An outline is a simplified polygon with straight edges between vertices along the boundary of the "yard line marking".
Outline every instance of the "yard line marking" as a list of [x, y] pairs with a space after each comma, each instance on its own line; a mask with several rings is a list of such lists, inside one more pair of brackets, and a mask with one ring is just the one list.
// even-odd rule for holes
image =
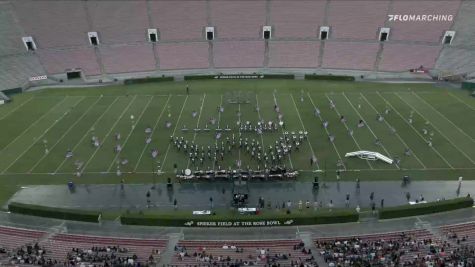
[[469, 138], [472, 142], [475, 142], [475, 139], [474, 139], [466, 133], [456, 125], [449, 119], [444, 115], [436, 109], [429, 103], [424, 99], [417, 94], [418, 93], [412, 92], [412, 94], [419, 98], [421, 100], [428, 106], [433, 110], [440, 115], [449, 122], [457, 129], [463, 134]]
[[[335, 143], [333, 142], [331, 142], [341, 162], [343, 162], [343, 160], [339, 152], [336, 147]], [[308, 91], [307, 90], [307, 95], [315, 110], [316, 109], [317, 109], [316, 105], [314, 104], [313, 100], [310, 95]], [[323, 120], [320, 114], [318, 114], [318, 116], [321, 122], [323, 122]], [[328, 136], [330, 134], [327, 128], [324, 128]], [[344, 164], [344, 168], [346, 171], [346, 167]]]
[[471, 105], [470, 105], [457, 96], [453, 94], [450, 91], [448, 94], [459, 101], [460, 102], [467, 106], [470, 109], [475, 111], [475, 107], [474, 107]]
[[[218, 127], [216, 128], [221, 129], [220, 127], [221, 113], [219, 110], [218, 115]], [[223, 103], [223, 96], [221, 93], [221, 100], [220, 107], [222, 107]], [[212, 164], [213, 168], [212, 167], [213, 171], [215, 167], [215, 161], [213, 161], [213, 166]]]
[[[458, 147], [444, 134], [432, 123], [431, 124], [432, 126], [450, 143], [470, 161], [474, 164], [475, 164], [475, 161], [470, 158], [467, 154]], [[398, 93], [393, 93], [397, 96], [405, 103], [409, 106], [423, 118], [424, 120], [429, 121], [417, 110], [411, 105], [402, 98]]]
[[[361, 146], [359, 144], [356, 140], [354, 136], [352, 134], [351, 136], [357, 146], [359, 150], [362, 150]], [[341, 117], [341, 115], [336, 107], [336, 105], [334, 109], [338, 116], [339, 117]], [[368, 161], [366, 161], [370, 168], [370, 169], [374, 169], [373, 168], [372, 164]], [[346, 122], [343, 122], [344, 125], [347, 130], [348, 132], [349, 130], [349, 128]], [[325, 95], [329, 101], [332, 101], [326, 92]]]
[[[359, 112], [354, 106], [350, 100], [349, 99], [343, 91], [342, 94], [353, 109], [354, 110], [355, 110], [358, 116], [362, 119], [363, 119], [363, 117]], [[366, 123], [368, 129], [374, 137], [374, 138], [378, 139], [377, 135], [374, 133], [369, 124], [368, 122], [367, 125]], [[381, 145], [383, 149], [387, 154], [389, 156], [391, 155], [384, 145], [381, 142]], [[396, 167], [399, 169], [400, 169], [400, 165], [399, 167], [396, 163]]]
[[[291, 169], [294, 169], [290, 154], [289, 152], [288, 156], [291, 167]], [[276, 97], [275, 92], [273, 92], [273, 96], [275, 105], [278, 106], [278, 105]], [[284, 131], [282, 127], [280, 127], [281, 129], [282, 134], [284, 134]]]
[[66, 97], [65, 97], [55, 105], [52, 107], [44, 114], [33, 123], [26, 129], [21, 133], [13, 140], [3, 148], [0, 152], [0, 154], [8, 147], [12, 144], [15, 143], [16, 140], [22, 136], [29, 130], [38, 123], [47, 115], [58, 106], [65, 101], [68, 97], [67, 95]]
[[93, 153], [86, 162], [83, 167], [81, 171], [81, 175], [87, 167], [90, 162], [91, 161], [102, 146], [112, 131], [116, 126], [120, 120], [121, 120], [124, 115], [129, 109], [131, 105], [135, 100], [137, 96], [136, 94], [134, 97], [129, 103], [126, 108], [125, 107], [123, 111], [121, 114], [103, 138], [103, 143], [99, 145], [100, 146], [96, 148]]
[[[172, 133], [172, 136], [174, 136], [177, 128], [185, 106], [186, 106], [187, 98], [188, 100], [189, 95], [186, 95], [186, 97], [180, 112], [176, 122], [176, 124]], [[163, 161], [160, 167], [159, 173], [160, 172], [162, 172], [162, 169], [166, 161], [167, 157], [171, 144], [171, 141], [168, 145]]]
[[[97, 119], [94, 123], [89, 129], [94, 128], [96, 125], [109, 110], [118, 99], [121, 96], [115, 98], [115, 99], [101, 115], [101, 116], [97, 118]], [[74, 147], [73, 146], [72, 152], [74, 152], [77, 148], [83, 141], [86, 137], [87, 135], [88, 137], [89, 130], [88, 130]], [[55, 170], [52, 174], [56, 174], [58, 171], [63, 165], [67, 160], [66, 157], [62, 162]]]
[[[91, 105], [90, 105], [88, 109], [69, 127], [67, 131], [64, 132], [64, 133], [57, 141], [53, 146], [48, 149], [51, 151], [53, 151], [54, 147], [61, 142], [61, 141], [77, 124], [82, 120], [84, 116], [86, 116], [89, 112], [102, 98], [102, 96], [101, 96]], [[48, 154], [45, 153], [33, 166], [32, 168], [31, 166], [30, 172], [32, 172]]]
[[2, 120], [11, 114], [16, 111], [24, 105], [32, 100], [35, 97], [30, 97], [30, 98], [18, 106], [13, 109], [9, 112], [0, 118], [0, 122]]
[[[154, 134], [160, 120], [165, 110], [168, 105], [170, 98], [171, 100], [171, 95], [168, 95], [167, 101], [166, 101], [160, 114], [152, 130], [152, 132], [150, 136], [152, 138]], [[145, 144], [145, 145], [137, 162], [134, 168], [133, 172], [135, 173], [144, 154], [146, 149], [149, 145], [150, 144]]]
[[[399, 115], [404, 122], [409, 125], [424, 142], [428, 142], [427, 141], [417, 130], [417, 129], [404, 118], [392, 104], [390, 104], [378, 91], [377, 93], [385, 102], [388, 105]], [[442, 154], [432, 146], [431, 148], [451, 169], [455, 169], [454, 168]]]
[[[300, 113], [298, 109], [294, 99], [293, 94], [290, 94], [292, 101], [297, 112], [298, 117], [302, 126], [304, 131], [306, 131], [306, 129], [300, 115]], [[306, 138], [309, 145], [312, 153], [312, 157], [316, 157], [316, 155], [314, 151], [308, 136]], [[319, 171], [320, 169], [320, 167], [317, 159], [316, 164]]]
[[[25, 150], [6, 168], [2, 171], [2, 175], [4, 173], [12, 166], [27, 152], [37, 143], [37, 141], [41, 140], [46, 133], [48, 133], [51, 128], [52, 128], [65, 117], [65, 116], [69, 114], [69, 111], [65, 111], [62, 115], [49, 126], [36, 140]], [[71, 107], [76, 107], [84, 98], [85, 97], [81, 97], [78, 102], [77, 102]]]
[[[203, 99], [201, 104], [200, 111], [198, 116], [197, 123], [195, 128], [199, 128], [200, 119], [202, 114], [202, 111], [206, 96], [206, 93], [203, 94]], [[192, 142], [193, 144], [196, 139], [197, 132], [195, 130], [193, 138], [193, 142]], [[187, 169], [188, 169], [190, 164], [191, 158], [189, 158], [188, 161], [187, 165]]]
[[[145, 106], [136, 122], [136, 124], [131, 127], [131, 129], [122, 146], [122, 150], [124, 149], [130, 137], [134, 131], [135, 129], [135, 125], [139, 123], [145, 112], [145, 111], [153, 100], [154, 96], [152, 96], [149, 100]], [[108, 169], [107, 170], [109, 173], [114, 163], [115, 162], [116, 162], [121, 153], [122, 152], [118, 152], [115, 156]]]
[[[370, 102], [360, 91], [360, 94], [365, 101], [369, 104], [376, 113], [380, 113]], [[410, 150], [412, 151], [416, 159], [423, 167], [425, 169], [427, 168], [419, 158], [414, 151], [415, 150]], [[405, 147], [409, 148], [409, 147], [406, 142], [402, 139], [400, 135], [397, 132], [395, 133], [399, 140], [403, 143]], [[386, 125], [390, 128], [395, 128], [390, 125], [387, 121], [386, 118], [384, 121]]]

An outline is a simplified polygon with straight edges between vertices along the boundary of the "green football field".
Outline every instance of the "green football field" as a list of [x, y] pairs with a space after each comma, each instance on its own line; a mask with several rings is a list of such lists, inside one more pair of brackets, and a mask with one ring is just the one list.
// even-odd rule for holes
[[[277, 121], [276, 104], [283, 115], [285, 129], [260, 135], [243, 131], [242, 137], [266, 147], [273, 144], [285, 132], [308, 131], [308, 137], [299, 148], [284, 160], [282, 164], [300, 171], [299, 179], [306, 180], [313, 179], [317, 170], [321, 178], [331, 181], [336, 179], [336, 169], [342, 169], [342, 180], [376, 180], [397, 179], [409, 174], [413, 179], [438, 179], [455, 180], [459, 176], [469, 179], [475, 178], [475, 99], [466, 91], [436, 87], [430, 84], [395, 84], [278, 80], [243, 80], [211, 81], [170, 82], [136, 85], [73, 89], [50, 89], [16, 95], [13, 102], [0, 107], [0, 202], [4, 203], [21, 185], [44, 184], [66, 184], [70, 179], [78, 183], [119, 183], [122, 178], [128, 183], [150, 183], [174, 176], [174, 163], [179, 169], [216, 167], [213, 161], [207, 160], [201, 165], [194, 166], [183, 151], [178, 151], [170, 140], [170, 136], [178, 136], [204, 147], [215, 144], [215, 128], [232, 128], [223, 134], [221, 140], [240, 133], [236, 125], [239, 114], [241, 122]], [[375, 151], [401, 161], [399, 165], [345, 157], [345, 153], [359, 150]], [[236, 159], [240, 159], [243, 166], [257, 168], [258, 163], [249, 154], [236, 148], [217, 164], [222, 167], [234, 166]], [[152, 128], [150, 144], [146, 144], [146, 127]], [[90, 142], [94, 135], [101, 141], [97, 149]], [[113, 147], [119, 143], [123, 147], [121, 153], [115, 153]], [[159, 151], [157, 159], [151, 157], [152, 148]], [[357, 128], [360, 118], [365, 121], [366, 127]], [[210, 131], [194, 132], [194, 128], [204, 129], [207, 124]], [[310, 165], [311, 156], [317, 157], [317, 164]], [[65, 158], [67, 150], [72, 150], [72, 158]], [[377, 121], [377, 113], [385, 116], [383, 121]], [[185, 84], [190, 85], [190, 94], [186, 95]], [[322, 125], [322, 121], [328, 121], [327, 130]], [[328, 135], [334, 135], [334, 142], [329, 141]], [[120, 140], [116, 141], [116, 132], [121, 134]], [[316, 116], [315, 108], [320, 109], [320, 116]], [[224, 112], [218, 112], [218, 106], [223, 106]], [[119, 164], [122, 175], [116, 175]], [[229, 103], [239, 99], [245, 103]], [[345, 116], [346, 122], [339, 121], [341, 116]], [[335, 109], [330, 107], [330, 100], [335, 104]], [[124, 165], [119, 162], [125, 159], [129, 162]], [[410, 155], [405, 155], [406, 148], [410, 150]], [[182, 132], [184, 126], [191, 130]], [[339, 161], [343, 162], [343, 166], [337, 167]], [[81, 177], [74, 177], [79, 170]], [[378, 139], [382, 142], [378, 145], [374, 141]], [[216, 124], [209, 123], [214, 117]], [[171, 123], [169, 129], [164, 125]]]

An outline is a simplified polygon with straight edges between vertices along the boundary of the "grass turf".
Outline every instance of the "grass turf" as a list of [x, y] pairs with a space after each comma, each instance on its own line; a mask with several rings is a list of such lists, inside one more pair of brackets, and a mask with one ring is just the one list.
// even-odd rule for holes
[[[181, 132], [182, 126], [204, 128], [211, 117], [215, 117], [222, 128], [227, 125], [234, 128], [239, 110], [242, 121], [277, 120], [273, 107], [276, 102], [283, 113], [287, 131], [308, 130], [309, 138], [298, 151], [286, 160], [285, 164], [301, 171], [300, 180], [312, 180], [316, 169], [325, 171], [319, 176], [328, 181], [335, 180], [336, 162], [342, 158], [346, 170], [342, 175], [343, 180], [386, 180], [399, 179], [403, 175], [411, 175], [414, 180], [456, 179], [460, 174], [466, 179], [475, 179], [475, 99], [466, 91], [434, 87], [430, 84], [396, 84], [277, 80], [248, 80], [212, 81], [190, 81], [191, 95], [185, 95], [185, 83], [173, 82], [91, 88], [48, 89], [14, 96], [12, 103], [0, 107], [0, 178], [2, 182], [0, 189], [0, 202], [4, 203], [21, 185], [42, 184], [64, 184], [71, 179], [79, 183], [118, 183], [123, 177], [127, 183], [150, 183], [155, 180], [159, 182], [173, 176], [173, 164], [177, 164], [179, 169], [191, 166], [186, 155], [168, 144], [170, 135], [182, 136], [201, 145], [214, 144], [214, 130], [207, 133]], [[354, 158], [344, 158], [345, 152], [360, 150], [377, 151], [388, 156], [401, 158], [400, 167], [376, 161], [368, 162]], [[256, 163], [246, 153], [235, 150], [219, 164], [224, 167], [233, 164], [236, 158], [241, 158], [244, 166], [257, 167]], [[266, 147], [273, 143], [282, 133], [271, 133], [261, 136], [244, 132], [243, 137], [253, 138]], [[240, 92], [250, 100], [249, 104], [230, 104], [226, 102], [234, 92]], [[113, 152], [116, 132], [121, 132], [123, 149], [119, 156]], [[129, 163], [121, 168], [123, 174], [120, 178], [115, 175], [118, 158], [127, 158]], [[75, 161], [84, 162], [82, 178], [74, 178]], [[154, 128], [151, 144], [145, 145], [145, 127]], [[93, 135], [98, 136], [102, 144], [99, 149], [92, 147], [90, 141]], [[384, 113], [385, 108], [391, 110], [383, 122], [376, 121], [376, 113]], [[150, 152], [153, 147], [159, 150], [158, 160], [151, 159]], [[366, 121], [367, 127], [359, 129], [355, 126], [360, 118]], [[313, 153], [318, 159], [318, 166], [311, 166], [309, 161]], [[73, 150], [73, 159], [64, 159], [67, 149]], [[406, 146], [412, 151], [411, 157], [403, 156]], [[221, 103], [225, 110], [220, 116], [216, 110]], [[165, 173], [158, 177], [152, 173], [159, 168]], [[329, 122], [328, 132], [322, 126], [322, 119]], [[314, 116], [315, 106], [321, 111], [321, 118]], [[329, 99], [336, 103], [336, 109], [329, 109]], [[328, 133], [335, 136], [335, 143], [328, 142]], [[213, 167], [213, 162], [205, 161], [203, 168]], [[340, 114], [347, 118], [346, 125], [340, 122]], [[374, 144], [375, 139], [382, 140], [382, 147]], [[165, 121], [170, 121], [173, 127], [165, 128]], [[353, 138], [348, 133], [348, 127], [354, 130]], [[194, 119], [191, 115], [192, 110], [199, 113]], [[413, 124], [407, 122], [412, 112]], [[432, 148], [426, 143], [432, 137]], [[391, 126], [397, 131], [394, 135], [390, 130]], [[429, 130], [426, 136], [421, 129]]]

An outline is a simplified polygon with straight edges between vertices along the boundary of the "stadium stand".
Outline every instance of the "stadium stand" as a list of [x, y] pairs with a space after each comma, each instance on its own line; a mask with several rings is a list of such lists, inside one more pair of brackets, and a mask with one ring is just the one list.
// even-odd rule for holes
[[331, 266], [390, 266], [448, 266], [446, 265], [438, 265], [443, 262], [451, 263], [460, 261], [453, 252], [457, 250], [451, 243], [444, 241], [436, 237], [426, 230], [413, 230], [404, 232], [395, 232], [357, 236], [330, 238], [320, 238], [315, 240], [315, 244], [325, 261]]
[[214, 47], [214, 61], [215, 67], [222, 68], [234, 68], [257, 67], [262, 67], [264, 59], [264, 41], [226, 41], [224, 42], [215, 42]]
[[21, 42], [22, 34], [22, 30], [20, 26], [16, 21], [15, 15], [13, 7], [10, 2], [0, 2], [0, 36], [2, 36], [0, 43], [0, 56], [22, 53], [26, 51], [22, 41]]
[[0, 89], [6, 89], [17, 88], [22, 86], [28, 83], [30, 77], [40, 76], [46, 74], [38, 58], [35, 54], [27, 53], [29, 54], [22, 54], [0, 57]]
[[175, 248], [176, 254], [172, 260], [172, 266], [193, 266], [197, 264], [209, 264], [212, 266], [226, 266], [237, 263], [242, 265], [269, 266], [274, 263], [282, 266], [301, 266], [300, 263], [307, 263], [307, 266], [313, 266], [314, 260], [310, 250], [306, 248], [301, 240], [267, 240], [265, 241], [180, 241]]
[[328, 23], [331, 27], [331, 38], [336, 39], [371, 40], [377, 40], [379, 33], [379, 28], [383, 26], [387, 16], [386, 15], [389, 1], [331, 1], [330, 4], [328, 16]]
[[444, 226], [440, 227], [440, 231], [447, 236], [448, 239], [460, 245], [466, 245], [475, 246], [475, 222], [471, 222], [467, 223]]
[[156, 64], [151, 44], [141, 44], [137, 45], [112, 46], [108, 47], [100, 46], [100, 52], [106, 73], [116, 73], [139, 72], [152, 71], [156, 69]]
[[443, 72], [446, 72], [456, 74], [464, 74], [466, 73], [472, 77], [475, 77], [475, 53], [473, 53], [473, 48], [475, 45], [475, 33], [473, 30], [475, 27], [475, 21], [473, 17], [475, 13], [475, 1], [463, 1], [460, 8], [457, 18], [451, 30], [456, 31], [456, 35], [452, 42], [453, 44], [444, 46], [438, 59], [435, 67]]
[[47, 234], [45, 232], [32, 230], [22, 229], [4, 226], [0, 226], [0, 247], [9, 249], [13, 249], [24, 246], [24, 245], [34, 243]]
[[172, 40], [183, 40], [204, 39], [204, 27], [207, 26], [206, 1], [149, 1], [152, 24], [152, 28], [158, 28], [159, 31], [160, 39], [165, 41]]
[[[265, 8], [265, 1], [210, 1], [211, 11], [211, 26], [216, 27], [215, 31], [217, 39], [230, 38], [259, 38], [262, 34], [262, 27], [264, 26], [266, 17]], [[245, 19], [242, 18], [245, 14]]]
[[207, 68], [209, 67], [208, 54], [208, 44], [205, 42], [197, 42], [191, 43], [167, 43], [159, 44], [157, 49], [160, 60], [160, 69], [166, 70], [171, 69], [196, 69]]
[[100, 35], [100, 42], [104, 44], [131, 43], [145, 41], [147, 37], [148, 19], [146, 1], [86, 1], [87, 7], [92, 26], [92, 30], [98, 32]]
[[318, 59], [320, 43], [313, 41], [274, 41], [269, 44], [270, 52], [269, 67], [273, 67], [280, 68], [278, 67], [301, 68], [316, 68], [318, 65]]
[[27, 36], [33, 36], [38, 47], [42, 48], [61, 47], [69, 47], [81, 45], [89, 45], [86, 33], [90, 30], [89, 27], [83, 1], [63, 1], [59, 2], [53, 1], [28, 1], [13, 1], [10, 3], [14, 4], [18, 19], [20, 24], [23, 28]]
[[53, 258], [61, 261], [66, 259], [67, 255], [75, 249], [89, 250], [94, 247], [104, 248], [111, 247], [117, 247], [126, 248], [127, 252], [122, 254], [123, 257], [131, 257], [135, 254], [139, 262], [145, 262], [149, 259], [150, 255], [156, 255], [153, 257], [157, 258], [167, 245], [167, 240], [136, 239], [90, 236], [80, 235], [58, 234], [41, 243], [41, 244], [51, 256]]
[[407, 71], [410, 69], [419, 68], [421, 65], [425, 68], [431, 68], [434, 66], [440, 50], [442, 45], [433, 46], [409, 44], [392, 44], [386, 43], [384, 48], [381, 61], [379, 66], [379, 70], [386, 71]]
[[[424, 22], [418, 21], [401, 21], [397, 20], [392, 22], [388, 22], [388, 25], [391, 29], [391, 40], [414, 41], [420, 41], [436, 43], [440, 43], [445, 31], [449, 29], [453, 22], [451, 21], [428, 21]], [[421, 2], [405, 1], [394, 1], [391, 13], [404, 15], [407, 14], [436, 14], [453, 15], [454, 17], [454, 21], [461, 1], [455, 0], [453, 1], [425, 1]]]
[[[373, 69], [374, 64], [379, 46], [377, 43], [369, 43], [347, 42], [327, 42], [325, 46], [323, 58], [322, 67], [326, 68], [335, 69], [354, 69], [369, 70]], [[356, 54], [355, 51], [359, 51]]]
[[325, 1], [295, 1], [291, 2], [283, 1], [272, 1], [270, 9], [270, 20], [273, 27], [273, 38], [315, 38], [318, 36], [319, 26], [322, 26], [323, 22], [325, 7]]
[[93, 48], [87, 47], [77, 47], [79, 48], [67, 49], [63, 49], [39, 50], [38, 53], [40, 59], [48, 74], [54, 74], [65, 73], [65, 70], [78, 68], [81, 69], [84, 75], [99, 75], [101, 72], [99, 64], [97, 62], [96, 55]]

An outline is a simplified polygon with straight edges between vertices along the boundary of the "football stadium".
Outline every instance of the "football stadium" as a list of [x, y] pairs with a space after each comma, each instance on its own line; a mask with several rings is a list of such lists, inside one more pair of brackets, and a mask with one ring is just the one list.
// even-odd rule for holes
[[159, 266], [168, 267], [227, 266], [310, 267], [325, 266], [475, 266], [475, 33], [475, 0], [79, 0], [63, 1], [41, 0], [0, 0], [0, 266]]

